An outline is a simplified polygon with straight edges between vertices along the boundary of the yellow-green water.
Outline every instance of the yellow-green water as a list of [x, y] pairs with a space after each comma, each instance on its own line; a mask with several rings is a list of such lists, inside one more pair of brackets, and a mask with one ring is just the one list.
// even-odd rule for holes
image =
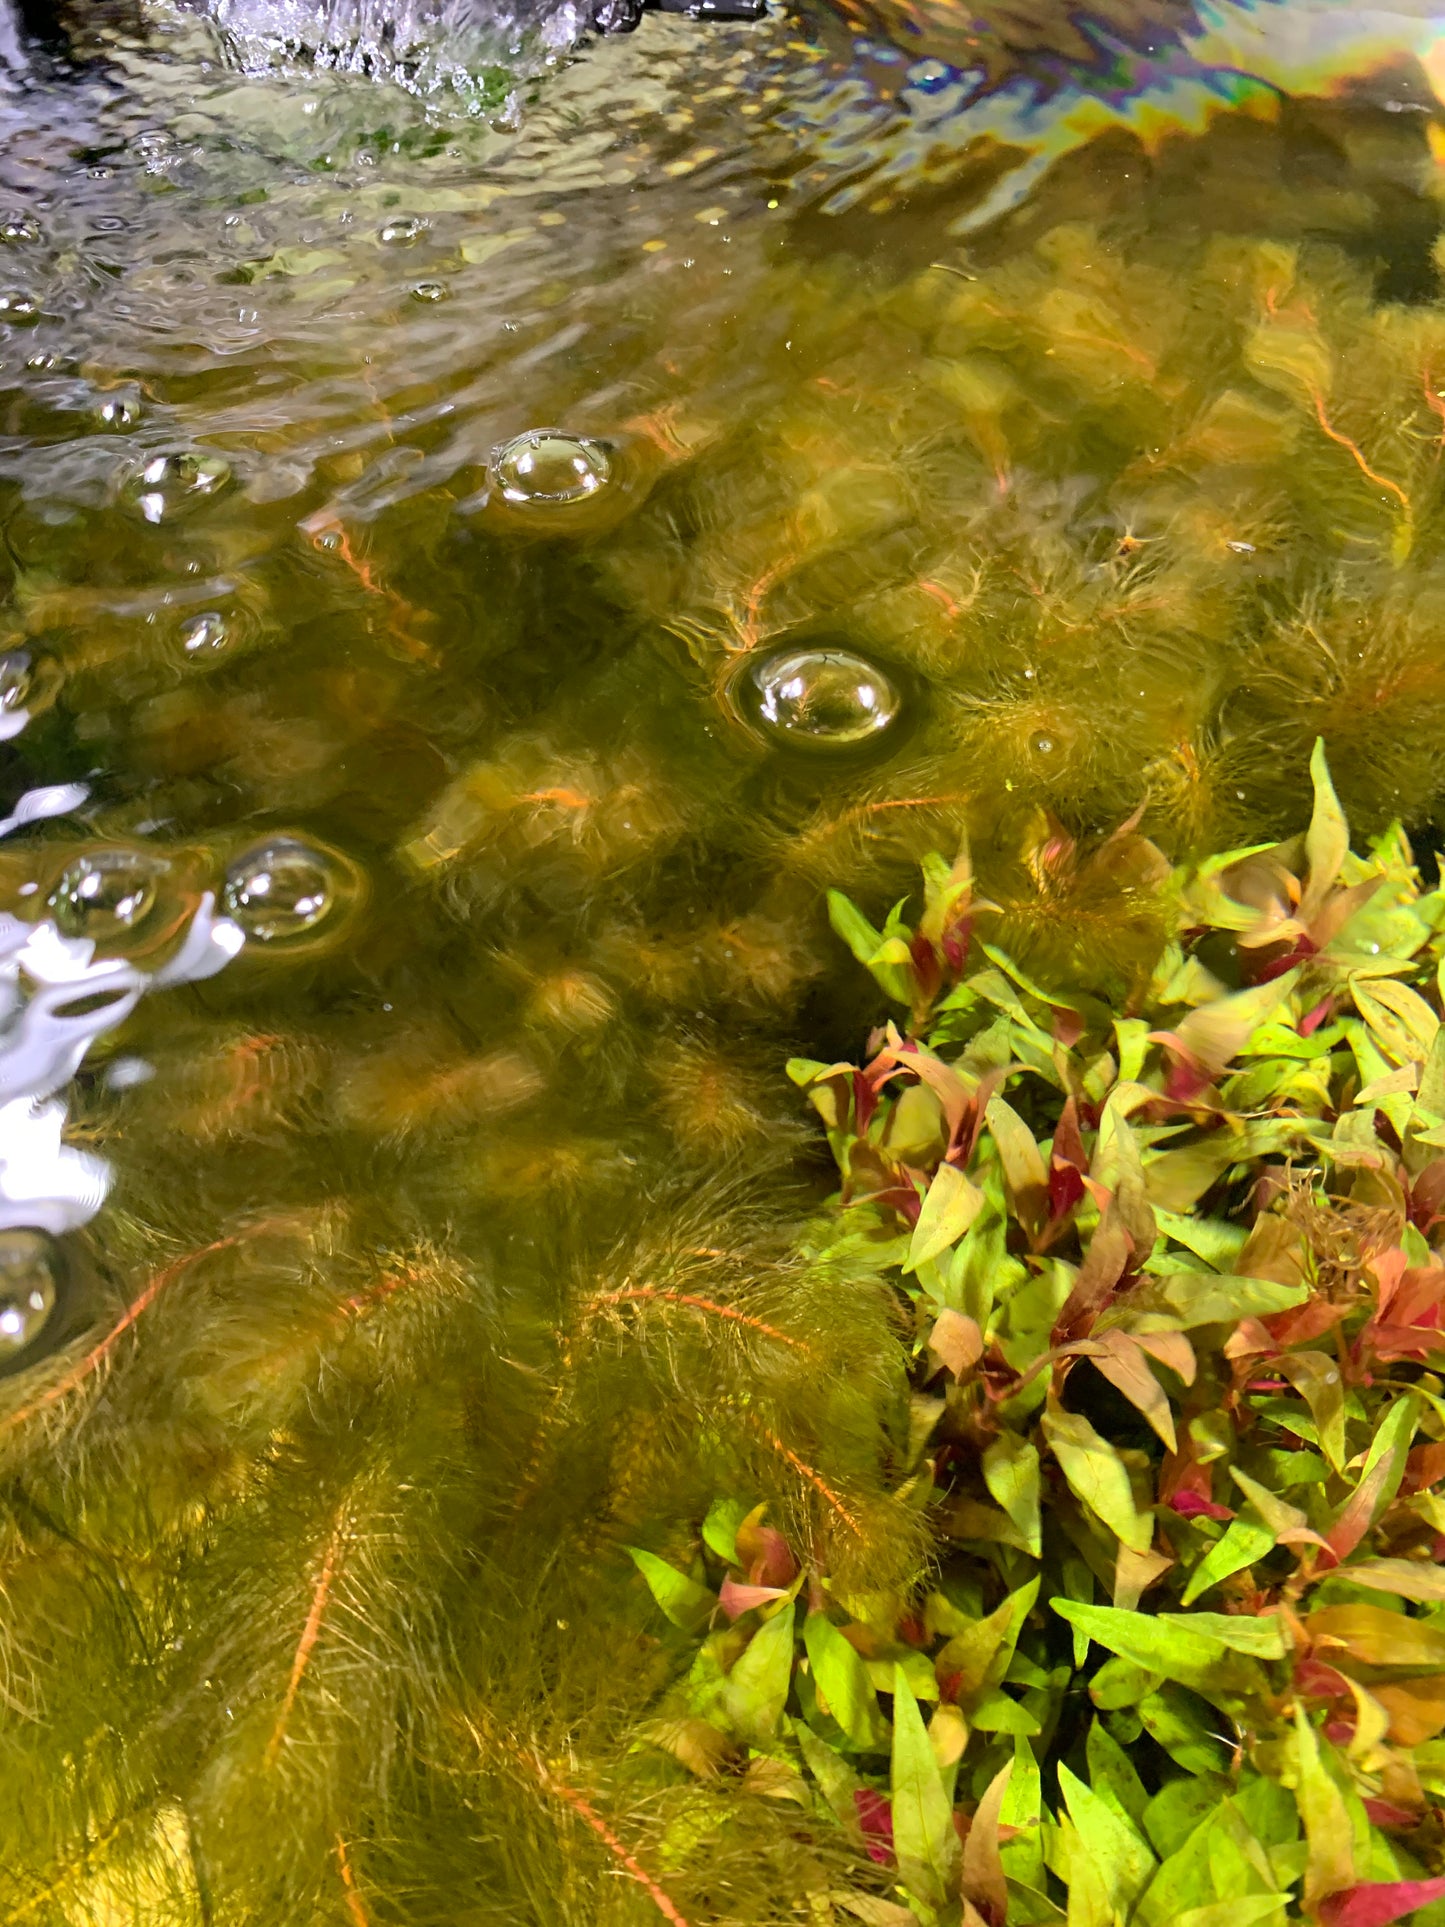
[[[1445, 782], [1445, 321], [1437, 275], [1439, 126], [1414, 19], [1384, 60], [1377, 24], [1355, 51], [1370, 84], [1222, 92], [1203, 113], [1084, 112], [1016, 195], [1007, 115], [972, 142], [868, 96], [836, 31], [776, 18], [751, 28], [658, 18], [532, 81], [488, 120], [342, 76], [239, 77], [195, 20], [108, 42], [96, 69], [4, 102], [0, 486], [11, 704], [2, 799], [73, 785], [0, 843], [0, 909], [73, 945], [10, 968], [19, 994], [93, 1041], [75, 1063], [11, 1012], [5, 1256], [25, 1326], [0, 1405], [5, 1486], [0, 1920], [553, 1922], [655, 1918], [655, 1900], [565, 1835], [562, 1760], [592, 1792], [612, 1773], [640, 1838], [669, 1798], [618, 1746], [667, 1673], [636, 1630], [616, 1549], [705, 1509], [710, 1473], [685, 1448], [774, 1394], [693, 1357], [685, 1324], [643, 1343], [632, 1310], [664, 1287], [726, 1299], [732, 1266], [832, 1333], [834, 1384], [787, 1387], [785, 1401], [882, 1490], [905, 1423], [901, 1375], [870, 1361], [890, 1322], [876, 1291], [798, 1273], [788, 1242], [828, 1173], [783, 1059], [853, 1053], [878, 1011], [825, 932], [822, 890], [838, 884], [879, 912], [911, 888], [919, 855], [971, 835], [981, 880], [1026, 964], [1118, 978], [1149, 939], [1152, 874], [1115, 862], [1106, 838], [1131, 817], [1172, 855], [1299, 827], [1316, 736], [1361, 829], [1399, 815], [1428, 842]], [[827, 1919], [828, 1850], [763, 1798], [715, 1851], [670, 1839], [694, 1920]], [[496, 451], [539, 428], [582, 442], [540, 458], [596, 485], [553, 503]], [[808, 1497], [763, 1430], [756, 1493], [798, 1517]], [[804, 685], [831, 651], [831, 711], [758, 668], [801, 652]], [[24, 1104], [65, 1105], [70, 1202], [54, 1204], [54, 1130]], [[518, 1744], [538, 1748], [551, 1807], [502, 1769]]]

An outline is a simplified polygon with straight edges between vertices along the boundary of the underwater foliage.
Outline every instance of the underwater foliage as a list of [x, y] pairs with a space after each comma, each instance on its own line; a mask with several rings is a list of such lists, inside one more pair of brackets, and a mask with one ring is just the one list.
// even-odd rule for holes
[[[1112, 982], [1025, 973], [995, 939], [1007, 913], [975, 896], [968, 859], [927, 861], [922, 919], [894, 910], [881, 931], [835, 894], [833, 925], [909, 1020], [880, 1029], [863, 1066], [795, 1061], [789, 1069], [823, 1117], [844, 1184], [829, 1243], [870, 1249], [911, 1309], [922, 1501], [936, 1534], [936, 1569], [901, 1611], [812, 1578], [792, 1689], [800, 1761], [862, 1828], [918, 1919], [1168, 1923], [1434, 1920], [1444, 1898], [1445, 1727], [1445, 1263], [1445, 1033], [1440, 1019], [1445, 893], [1424, 890], [1397, 829], [1356, 857], [1318, 745], [1314, 813], [1304, 836], [1229, 852], [1175, 873], [1143, 899], [1168, 939]], [[1034, 859], [1049, 875], [1145, 849], [1128, 826], [1088, 859], [1056, 827]], [[769, 1614], [732, 1576], [718, 1602]]]

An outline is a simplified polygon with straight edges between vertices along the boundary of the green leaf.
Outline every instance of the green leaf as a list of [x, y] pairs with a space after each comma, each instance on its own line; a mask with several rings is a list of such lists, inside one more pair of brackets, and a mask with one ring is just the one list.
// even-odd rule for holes
[[1161, 1281], [1158, 1296], [1177, 1315], [1176, 1322], [1180, 1329], [1191, 1329], [1205, 1324], [1234, 1323], [1246, 1317], [1264, 1318], [1304, 1303], [1309, 1296], [1308, 1285], [1289, 1285], [1272, 1280], [1235, 1276], [1209, 1276], [1196, 1272], [1181, 1272]]
[[1268, 1526], [1237, 1517], [1194, 1569], [1182, 1597], [1182, 1602], [1186, 1607], [1212, 1586], [1249, 1566], [1272, 1549], [1277, 1542], [1275, 1534]]
[[1149, 1795], [1127, 1755], [1100, 1720], [1096, 1719], [1091, 1722], [1086, 1744], [1086, 1756], [1092, 1790], [1137, 1831], [1143, 1831], [1145, 1813], [1149, 1803]]
[[907, 962], [908, 948], [897, 939], [887, 939], [868, 922], [847, 897], [831, 889], [827, 897], [830, 924], [858, 961], [865, 966], [888, 996], [905, 1005], [912, 1002], [913, 974]]
[[1085, 1416], [1051, 1405], [1042, 1418], [1042, 1431], [1073, 1492], [1133, 1551], [1147, 1553], [1152, 1542], [1154, 1527], [1152, 1516], [1137, 1510], [1128, 1470], [1114, 1446], [1100, 1436]]
[[905, 1273], [914, 1271], [926, 1260], [934, 1258], [954, 1244], [968, 1231], [984, 1206], [986, 1196], [959, 1168], [942, 1162], [935, 1172], [922, 1206], [903, 1269]]
[[1016, 1215], [1027, 1230], [1038, 1231], [1048, 1217], [1048, 1175], [1037, 1141], [1023, 1120], [1003, 1098], [995, 1096], [986, 1105], [986, 1118]]
[[1184, 1771], [1192, 1775], [1215, 1775], [1228, 1770], [1232, 1751], [1231, 1741], [1217, 1733], [1219, 1718], [1213, 1707], [1199, 1694], [1171, 1680], [1138, 1702], [1137, 1713], [1144, 1730]]
[[1036, 1736], [1041, 1730], [1040, 1722], [1028, 1708], [998, 1689], [988, 1689], [968, 1709], [968, 1724], [982, 1732], [1004, 1732], [1026, 1738]]
[[646, 1582], [657, 1604], [672, 1623], [691, 1633], [698, 1633], [706, 1628], [717, 1606], [716, 1595], [648, 1550], [627, 1546], [626, 1550]]
[[794, 1603], [790, 1600], [782, 1610], [761, 1624], [727, 1676], [721, 1706], [736, 1733], [750, 1745], [765, 1746], [775, 1735], [788, 1698], [793, 1662]]
[[1305, 1903], [1312, 1911], [1326, 1895], [1344, 1890], [1355, 1883], [1353, 1823], [1343, 1794], [1322, 1761], [1318, 1739], [1301, 1705], [1296, 1706], [1295, 1730], [1296, 1796], [1309, 1849], [1304, 1888]]
[[1351, 1583], [1433, 1605], [1445, 1605], [1445, 1567], [1433, 1563], [1404, 1559], [1380, 1558], [1352, 1564], [1342, 1571]]
[[[1256, 1659], [1231, 1647], [1212, 1633], [1221, 1616], [1203, 1614], [1153, 1615], [1056, 1598], [1050, 1601], [1053, 1609], [1091, 1639], [1143, 1667], [1190, 1687], [1226, 1709], [1241, 1697], [1263, 1696], [1269, 1688]], [[1276, 1621], [1234, 1620], [1231, 1626], [1272, 1629], [1253, 1638], [1272, 1639], [1283, 1651], [1283, 1634]]]
[[1286, 1912], [1286, 1897], [1281, 1894], [1255, 1894], [1207, 1904], [1201, 1907], [1188, 1909], [1176, 1917], [1175, 1927], [1255, 1927], [1255, 1923], [1276, 1919], [1283, 1920]]
[[1279, 1359], [1277, 1369], [1290, 1381], [1305, 1400], [1315, 1421], [1320, 1448], [1333, 1470], [1342, 1472], [1346, 1453], [1345, 1414], [1343, 1377], [1337, 1359], [1323, 1352], [1303, 1351], [1289, 1354]]
[[1058, 1769], [1060, 1790], [1080, 1839], [1102, 1881], [1114, 1913], [1126, 1917], [1156, 1868], [1155, 1857], [1135, 1825], [1061, 1763]]
[[1317, 738], [1312, 751], [1310, 769], [1314, 790], [1314, 808], [1305, 841], [1307, 880], [1298, 913], [1300, 921], [1308, 925], [1317, 914], [1337, 881], [1349, 852], [1349, 830], [1330, 776], [1323, 738]]
[[851, 1830], [857, 1826], [857, 1814], [852, 1794], [863, 1784], [848, 1762], [801, 1720], [793, 1720], [791, 1730], [807, 1767], [829, 1807], [845, 1828]]
[[886, 1744], [887, 1732], [866, 1667], [860, 1654], [823, 1612], [811, 1612], [804, 1622], [804, 1641], [817, 1692], [826, 1710], [858, 1750], [876, 1750]]
[[990, 1442], [983, 1455], [983, 1477], [989, 1493], [1017, 1528], [1032, 1556], [1038, 1559], [1042, 1551], [1040, 1509], [1041, 1491], [1039, 1455], [1034, 1445], [1014, 1432], [1006, 1430]]
[[890, 1777], [894, 1846], [903, 1885], [933, 1907], [942, 1905], [955, 1889], [962, 1847], [953, 1824], [952, 1806], [916, 1700], [902, 1667], [895, 1669], [893, 1737]]
[[736, 1540], [737, 1531], [753, 1507], [747, 1500], [730, 1497], [720, 1497], [712, 1502], [701, 1528], [703, 1542], [721, 1559], [730, 1564], [738, 1563]]
[[1040, 1827], [1042, 1812], [1041, 1777], [1037, 1761], [1026, 1737], [1017, 1736], [1014, 1745], [1013, 1771], [1005, 1793], [999, 1817], [1001, 1825], [1018, 1829], [1013, 1838], [1002, 1843], [1000, 1854], [1006, 1876], [1031, 1888], [1043, 1889], [1045, 1876]]

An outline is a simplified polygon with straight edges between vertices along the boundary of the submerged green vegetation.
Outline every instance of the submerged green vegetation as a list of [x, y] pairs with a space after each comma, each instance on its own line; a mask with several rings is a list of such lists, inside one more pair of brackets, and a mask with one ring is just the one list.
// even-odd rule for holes
[[[1445, 906], [1435, 858], [1445, 796], [1445, 351], [1438, 120], [1410, 72], [1389, 99], [1269, 100], [1147, 146], [1116, 121], [965, 244], [949, 236], [1020, 155], [945, 144], [871, 193], [851, 82], [779, 16], [756, 35], [659, 20], [548, 78], [521, 129], [366, 108], [338, 81], [244, 83], [193, 56], [194, 18], [0, 150], [0, 345], [4, 803], [47, 785], [0, 842], [6, 1004], [0, 1067], [0, 1927], [1045, 1927], [1378, 1927], [1445, 1922]], [[64, 1085], [72, 1216], [17, 1223], [62, 1118], [6, 1081], [41, 1012], [80, 1040], [42, 1094]]]

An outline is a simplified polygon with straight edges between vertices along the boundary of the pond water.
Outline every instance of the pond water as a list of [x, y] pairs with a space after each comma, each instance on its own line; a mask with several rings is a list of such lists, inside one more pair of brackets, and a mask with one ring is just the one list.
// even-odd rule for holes
[[[0, 1047], [0, 1440], [7, 1494], [0, 1881], [7, 1921], [585, 1921], [657, 1917], [647, 1885], [603, 1875], [554, 1818], [622, 1770], [616, 1736], [657, 1691], [661, 1661], [621, 1613], [617, 1547], [697, 1504], [688, 1437], [745, 1422], [746, 1392], [680, 1420], [667, 1399], [692, 1366], [676, 1334], [638, 1360], [612, 1294], [774, 1263], [830, 1179], [784, 1059], [854, 1053], [880, 1012], [825, 925], [828, 885], [881, 913], [962, 836], [1028, 967], [1108, 975], [1130, 964], [1129, 901], [1051, 897], [1038, 855], [1061, 835], [1097, 841], [1131, 818], [1173, 857], [1299, 828], [1318, 736], [1355, 825], [1433, 832], [1445, 783], [1445, 315], [1440, 292], [1444, 45], [1430, 16], [1278, 4], [1191, 14], [1105, 6], [1094, 29], [1024, 5], [971, 22], [940, 7], [728, 23], [649, 14], [635, 35], [439, 53], [388, 78], [302, 53], [253, 6], [232, 39], [195, 11], [93, 9], [76, 66], [42, 66], [0, 95], [0, 923], [9, 1028]], [[824, 1919], [814, 1848], [765, 1800], [702, 1872], [672, 1842], [698, 1920]], [[468, 1745], [495, 1769], [482, 1794], [460, 1780]], [[602, 1360], [575, 1403], [576, 1346]]]

